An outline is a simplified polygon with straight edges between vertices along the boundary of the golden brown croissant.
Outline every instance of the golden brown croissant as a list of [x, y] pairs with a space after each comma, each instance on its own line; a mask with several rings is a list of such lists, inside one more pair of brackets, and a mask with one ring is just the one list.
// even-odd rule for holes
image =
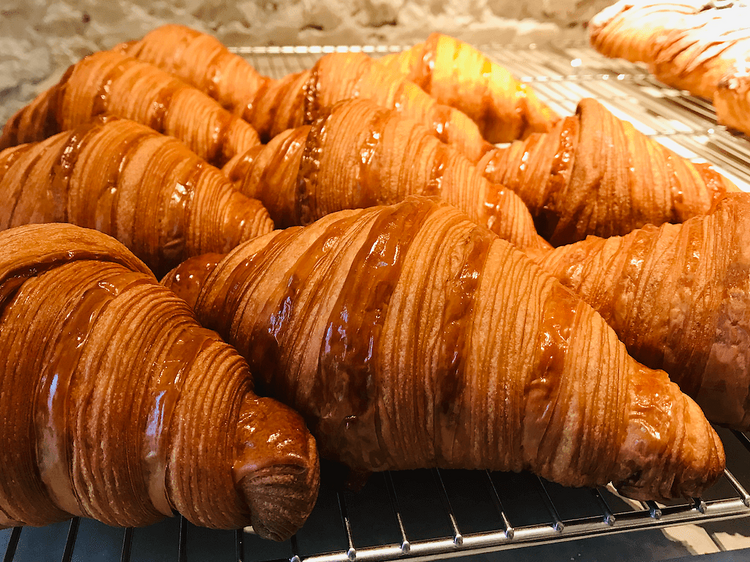
[[152, 31], [139, 40], [118, 45], [113, 50], [150, 63], [176, 76], [199, 89], [218, 101], [224, 107], [234, 113], [240, 113], [255, 93], [271, 79], [260, 74], [243, 58], [228, 51], [224, 45], [213, 37], [181, 25], [167, 24]]
[[726, 196], [711, 214], [693, 218], [680, 225], [665, 224], [658, 228], [650, 226], [624, 236], [605, 239], [590, 237], [584, 241], [557, 249], [538, 260], [544, 269], [553, 274], [596, 309], [614, 329], [636, 359], [651, 367], [666, 370], [683, 391], [695, 399], [711, 421], [747, 430], [750, 426], [750, 258], [750, 193], [734, 193]]
[[670, 1], [638, 0], [620, 0], [614, 4], [605, 8], [589, 21], [588, 28], [590, 43], [597, 50], [608, 57], [623, 58], [632, 62], [651, 62], [658, 38], [670, 30], [682, 27], [683, 18], [701, 11], [706, 4], [706, 0], [674, 0]]
[[59, 82], [14, 115], [5, 126], [0, 141], [0, 148], [40, 141], [52, 135], [86, 123], [98, 115], [109, 114], [133, 120], [148, 126], [159, 132], [179, 138], [203, 159], [220, 166], [237, 154], [259, 144], [259, 138], [252, 126], [222, 108], [218, 103], [188, 84], [151, 65], [115, 52], [105, 51], [90, 55], [71, 67]]
[[[721, 474], [724, 458], [720, 441], [696, 405], [660, 372], [636, 364], [601, 317], [521, 253], [452, 207], [423, 198], [411, 198], [397, 205], [331, 214], [309, 226], [277, 231], [237, 247], [206, 276], [195, 306], [201, 322], [218, 330], [245, 356], [262, 379], [263, 388], [302, 413], [317, 440], [320, 453], [360, 471], [429, 467], [528, 470], [565, 485], [597, 485], [612, 481], [623, 492], [640, 499], [697, 495]], [[207, 270], [187, 262], [191, 272]]]
[[414, 119], [424, 124], [442, 141], [455, 147], [474, 163], [492, 146], [483, 139], [475, 123], [464, 114], [448, 106], [439, 104], [415, 84], [374, 61], [364, 53], [332, 53], [323, 57], [309, 70], [288, 76], [261, 89], [244, 113], [244, 117], [253, 124], [263, 139], [270, 138], [288, 129], [312, 123], [318, 117], [325, 114], [338, 102], [352, 98], [371, 100], [381, 107], [395, 110], [405, 117]]
[[315, 443], [299, 415], [271, 399], [256, 397], [246, 362], [214, 333], [199, 326], [186, 303], [158, 283], [148, 269], [119, 243], [101, 233], [65, 224], [24, 226], [0, 233], [0, 352], [5, 359], [0, 367], [0, 466], [0, 527], [20, 524], [43, 525], [76, 516], [92, 517], [113, 526], [142, 526], [172, 515], [174, 508], [195, 524], [218, 528], [235, 528], [251, 524], [262, 537], [286, 539], [305, 521], [317, 496], [318, 462]]
[[750, 7], [735, 6], [725, 8], [708, 10], [685, 18], [679, 27], [660, 37], [649, 66], [652, 73], [661, 81], [671, 86], [688, 91], [694, 95], [712, 99], [720, 81], [736, 60], [745, 60], [750, 50]]
[[472, 219], [489, 227], [503, 238], [521, 247], [550, 248], [537, 234], [530, 215], [522, 200], [508, 189], [489, 183], [470, 162], [457, 151], [432, 136], [427, 128], [415, 121], [401, 118], [396, 111], [384, 109], [367, 100], [351, 100], [336, 104], [327, 117], [321, 117], [314, 124], [287, 131], [277, 136], [267, 145], [255, 148], [230, 162], [223, 170], [245, 195], [262, 200], [277, 226], [304, 225], [335, 211], [397, 202], [412, 194], [437, 196], [467, 212]]
[[532, 132], [548, 132], [560, 118], [552, 110], [539, 100], [531, 87], [515, 79], [510, 72], [470, 45], [451, 37], [438, 33], [432, 33], [426, 41], [400, 53], [391, 54], [379, 59], [379, 63], [413, 81], [440, 103], [459, 109], [477, 123], [484, 138], [492, 143], [507, 142], [525, 137]]
[[566, 118], [550, 133], [538, 134], [487, 154], [478, 165], [490, 181], [502, 184], [515, 191], [527, 205], [533, 216], [539, 233], [555, 246], [580, 240], [591, 234], [605, 237], [627, 233], [646, 224], [661, 224], [667, 222], [681, 222], [691, 217], [708, 212], [727, 191], [736, 191], [737, 187], [707, 164], [692, 163], [638, 132], [631, 124], [618, 119], [592, 98], [579, 102], [576, 115]]
[[26, 144], [7, 149], [0, 154], [0, 230], [33, 222], [68, 222], [102, 231], [119, 239], [143, 260], [158, 274], [162, 274], [189, 256], [210, 252], [226, 252], [240, 242], [270, 231], [274, 226], [261, 203], [237, 193], [222, 173], [199, 158], [176, 139], [161, 135], [149, 128], [127, 120], [110, 119], [97, 121], [54, 136], [40, 143]]

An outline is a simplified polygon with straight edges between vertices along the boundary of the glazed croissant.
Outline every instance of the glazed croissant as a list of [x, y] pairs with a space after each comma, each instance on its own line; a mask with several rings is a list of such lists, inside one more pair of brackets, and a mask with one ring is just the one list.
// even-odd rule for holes
[[44, 140], [54, 134], [85, 124], [98, 115], [109, 114], [133, 120], [181, 140], [203, 159], [220, 167], [233, 156], [259, 144], [259, 138], [252, 126], [225, 110], [216, 102], [198, 90], [151, 65], [115, 52], [104, 51], [89, 56], [69, 68], [59, 83], [42, 94], [14, 115], [5, 126], [0, 141], [0, 148]]
[[261, 203], [239, 194], [219, 170], [207, 164], [174, 138], [163, 136], [149, 128], [127, 120], [103, 119], [57, 135], [42, 142], [17, 146], [0, 153], [0, 230], [29, 223], [50, 222], [68, 222], [102, 231], [119, 239], [160, 275], [190, 256], [211, 252], [226, 252], [241, 242], [272, 230], [273, 224]]
[[617, 333], [633, 357], [651, 367], [666, 370], [684, 392], [694, 398], [711, 421], [746, 430], [750, 428], [750, 263], [750, 193], [734, 193], [726, 196], [711, 214], [693, 218], [679, 225], [666, 224], [658, 228], [650, 226], [621, 237], [613, 237], [606, 240], [593, 237], [540, 256], [538, 262], [597, 310]]
[[638, 365], [599, 315], [511, 246], [452, 207], [423, 198], [411, 198], [397, 205], [331, 214], [309, 226], [280, 230], [240, 246], [212, 269], [189, 261], [165, 279], [172, 286], [182, 267], [204, 273], [203, 289], [192, 297], [200, 322], [219, 330], [247, 359], [267, 392], [303, 413], [322, 454], [360, 471], [431, 467], [515, 470], [528, 469], [563, 485], [588, 486], [613, 482], [622, 492], [637, 498], [660, 498], [699, 494], [721, 474], [724, 458], [720, 441], [696, 405], [663, 373]]
[[318, 461], [315, 443], [299, 415], [271, 399], [256, 397], [246, 362], [214, 333], [199, 326], [186, 303], [159, 284], [147, 268], [120, 244], [103, 234], [71, 225], [28, 225], [0, 233], [0, 352], [5, 359], [0, 367], [0, 466], [0, 527], [23, 524], [39, 526], [80, 515], [118, 526], [143, 526], [172, 515], [174, 508], [195, 524], [217, 528], [235, 528], [251, 524], [259, 535], [277, 540], [287, 538], [304, 522], [316, 499], [318, 484]]
[[[332, 53], [324, 56], [309, 70], [287, 76], [278, 82], [261, 76], [244, 60], [232, 54], [215, 39], [185, 27], [170, 25], [154, 30], [140, 41], [123, 44], [115, 49], [154, 64], [185, 79], [217, 99], [253, 125], [265, 143], [287, 129], [309, 124], [339, 101], [352, 98], [369, 99], [386, 108], [396, 109], [405, 116], [422, 122], [442, 140], [457, 147], [472, 161], [476, 161], [492, 146], [483, 139], [477, 126], [464, 114], [448, 106], [440, 105], [416, 85], [394, 70], [379, 64], [363, 53]], [[201, 45], [206, 45], [212, 58], [206, 53], [192, 54]]]
[[263, 139], [269, 139], [288, 129], [312, 123], [315, 119], [329, 111], [337, 102], [353, 98], [370, 100], [383, 108], [394, 109], [407, 118], [411, 118], [424, 124], [442, 141], [455, 147], [474, 163], [493, 146], [483, 139], [475, 123], [464, 114], [448, 106], [439, 104], [415, 84], [374, 61], [363, 53], [332, 53], [324, 56], [309, 70], [288, 76], [261, 89], [243, 113], [245, 119], [251, 122]]
[[435, 195], [467, 212], [472, 219], [489, 227], [503, 238], [521, 247], [549, 248], [548, 244], [536, 234], [531, 216], [520, 198], [511, 191], [489, 183], [468, 160], [457, 151], [436, 139], [427, 128], [415, 121], [401, 118], [396, 111], [384, 109], [367, 100], [349, 100], [335, 105], [328, 116], [319, 118], [312, 126], [304, 126], [279, 134], [267, 145], [252, 149], [229, 163], [223, 170], [243, 193], [263, 202], [277, 226], [304, 225], [335, 211], [397, 202], [412, 194]]
[[692, 163], [638, 132], [631, 124], [618, 119], [594, 99], [584, 99], [579, 104], [575, 116], [567, 117], [549, 134], [539, 134], [488, 153], [477, 165], [490, 181], [502, 184], [515, 191], [527, 205], [533, 215], [539, 234], [556, 246], [580, 240], [591, 234], [605, 237], [627, 233], [646, 224], [661, 224], [667, 222], [681, 222], [693, 216], [707, 213], [727, 191], [737, 191], [737, 187], [707, 164]]
[[473, 47], [454, 38], [438, 33], [432, 33], [427, 40], [405, 51], [388, 55], [377, 62], [414, 82], [439, 102], [459, 109], [477, 123], [484, 138], [492, 143], [502, 143], [526, 137], [533, 132], [548, 132], [560, 118], [552, 110], [539, 100], [531, 87], [515, 79], [509, 71], [491, 60]]
[[[508, 142], [534, 131], [547, 131], [557, 119], [553, 112], [537, 99], [531, 88], [517, 81], [505, 70], [468, 45], [447, 36], [435, 34], [426, 41], [401, 55], [388, 56], [378, 60], [388, 71], [364, 69], [366, 73], [373, 72], [381, 92], [372, 99], [381, 99], [388, 94], [388, 81], [395, 81], [392, 87], [401, 88], [400, 76], [416, 82], [439, 102], [466, 112], [478, 125], [489, 142]], [[230, 52], [215, 38], [180, 25], [165, 25], [147, 34], [143, 39], [119, 45], [115, 50], [151, 63], [194, 85], [219, 101], [223, 106], [260, 125], [265, 116], [258, 116], [253, 110], [255, 96], [273, 84], [268, 77], [262, 76], [244, 59]], [[338, 80], [355, 83], [359, 78], [350, 71], [362, 72], [361, 65], [369, 66], [365, 57], [358, 55], [353, 58], [354, 66], [348, 67], [351, 58], [337, 54], [329, 57], [334, 67], [341, 63], [341, 69], [334, 72]], [[356, 86], [348, 93], [337, 93], [333, 102], [362, 94]], [[418, 107], [410, 116], [416, 118], [417, 113], [427, 113]], [[473, 94], [466, 93], [470, 77]], [[435, 68], [433, 79], [429, 74], [431, 66]], [[294, 83], [299, 74], [287, 79]], [[457, 88], [459, 80], [461, 84], [460, 93]], [[285, 129], [276, 127], [273, 132]]]
[[215, 99], [225, 108], [236, 114], [241, 113], [248, 102], [257, 91], [266, 86], [271, 79], [260, 74], [243, 58], [230, 52], [223, 44], [213, 37], [181, 25], [166, 24], [150, 32], [141, 39], [116, 46], [113, 50], [152, 64], [196, 87]]
[[700, 12], [706, 4], [706, 0], [674, 0], [670, 1], [638, 0], [620, 0], [598, 13], [589, 21], [588, 28], [590, 43], [596, 50], [609, 57], [626, 59], [632, 62], [651, 62], [659, 37], [674, 29], [683, 27], [683, 18]]

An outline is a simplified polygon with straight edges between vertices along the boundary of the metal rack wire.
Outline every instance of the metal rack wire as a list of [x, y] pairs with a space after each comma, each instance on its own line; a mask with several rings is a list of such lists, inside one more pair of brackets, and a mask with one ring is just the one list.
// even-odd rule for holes
[[[314, 512], [299, 534], [283, 544], [264, 541], [247, 531], [211, 531], [194, 527], [180, 516], [144, 529], [114, 529], [93, 521], [77, 519], [39, 529], [19, 528], [0, 531], [0, 553], [4, 553], [3, 562], [101, 560], [178, 560], [326, 562], [382, 561], [399, 559], [424, 560], [498, 551], [512, 548], [667, 527], [692, 522], [704, 523], [750, 516], [750, 439], [743, 433], [718, 429], [727, 451], [728, 467], [721, 480], [701, 497], [664, 504], [627, 500], [608, 488], [571, 490], [532, 475], [440, 470], [375, 474], [358, 493], [342, 489], [329, 470]], [[687, 158], [710, 161], [745, 189], [750, 191], [750, 141], [717, 125], [712, 107], [706, 102], [660, 85], [638, 66], [602, 57], [585, 47], [522, 50], [491, 45], [482, 49], [527, 82], [532, 82], [540, 97], [561, 114], [571, 114], [580, 98], [596, 97], [617, 115], [632, 122], [642, 133], [654, 137]], [[276, 78], [311, 66], [320, 55], [341, 47], [266, 47], [238, 49], [260, 72]], [[376, 56], [401, 49], [397, 47], [346, 47]]]
[[212, 531], [195, 527], [181, 516], [144, 529], [114, 529], [93, 521], [77, 519], [43, 528], [17, 528], [0, 534], [0, 553], [5, 548], [4, 562], [56, 560], [64, 562], [93, 559], [118, 561], [178, 560], [248, 561], [333, 562], [380, 561], [401, 559], [422, 560], [491, 552], [505, 549], [664, 527], [691, 522], [717, 521], [750, 515], [750, 439], [743, 433], [719, 430], [733, 465], [702, 499], [692, 498], [667, 504], [626, 500], [610, 489], [567, 489], [527, 473], [517, 474], [438, 470], [374, 474], [363, 490], [353, 493], [330, 481], [325, 482], [317, 505], [306, 526], [286, 543], [269, 543], [246, 531]]

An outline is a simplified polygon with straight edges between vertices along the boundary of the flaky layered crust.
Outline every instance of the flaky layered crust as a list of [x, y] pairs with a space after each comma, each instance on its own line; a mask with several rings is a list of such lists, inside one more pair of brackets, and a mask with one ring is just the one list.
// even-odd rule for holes
[[442, 141], [455, 147], [471, 160], [476, 162], [492, 146], [484, 140], [474, 122], [458, 110], [439, 104], [415, 84], [383, 66], [378, 64], [364, 53], [332, 53], [324, 56], [309, 70], [288, 76], [261, 89], [242, 115], [258, 130], [263, 139], [269, 139], [286, 130], [308, 124], [327, 113], [338, 102], [352, 98], [369, 100], [382, 107], [395, 110], [403, 116], [418, 121], [427, 127]]
[[250, 151], [230, 162], [224, 170], [244, 194], [263, 201], [278, 226], [304, 225], [335, 211], [399, 202], [411, 194], [436, 196], [466, 212], [473, 220], [488, 227], [505, 239], [521, 247], [542, 249], [549, 245], [537, 235], [530, 214], [519, 197], [501, 185], [491, 185], [461, 153], [437, 140], [426, 127], [415, 121], [402, 118], [396, 111], [384, 109], [367, 100], [352, 100], [336, 104], [328, 115], [319, 119], [312, 125], [287, 131], [277, 136], [267, 145]]
[[275, 401], [255, 396], [246, 362], [214, 333], [199, 326], [185, 302], [162, 286], [139, 260], [106, 235], [70, 225], [29, 225], [0, 233], [0, 382], [0, 464], [0, 525], [43, 525], [75, 516], [91, 517], [113, 526], [145, 526], [179, 511], [195, 524], [219, 528], [235, 528], [252, 524], [261, 537], [286, 539], [305, 521], [317, 496], [318, 462], [315, 444], [299, 416]]
[[665, 369], [683, 391], [695, 399], [711, 421], [745, 430], [750, 427], [750, 253], [750, 193], [735, 193], [726, 196], [711, 214], [691, 219], [680, 225], [665, 224], [661, 228], [649, 227], [607, 240], [591, 237], [582, 242], [559, 248], [537, 260], [542, 267], [554, 275], [597, 310], [617, 333], [633, 357], [651, 367]]
[[160, 275], [190, 256], [211, 252], [226, 252], [241, 242], [270, 231], [274, 226], [262, 204], [237, 193], [220, 171], [202, 160], [176, 139], [161, 135], [149, 128], [127, 120], [105, 118], [54, 136], [42, 142], [21, 145], [0, 152], [0, 230], [29, 223], [68, 222], [107, 233], [121, 241]]
[[515, 79], [510, 72], [471, 46], [454, 38], [438, 33], [432, 33], [426, 41], [398, 54], [390, 54], [378, 60], [378, 64], [383, 65], [414, 82], [439, 102], [458, 109], [467, 115], [476, 123], [485, 139], [493, 143], [508, 142], [526, 137], [533, 132], [548, 132], [559, 119], [555, 112], [538, 99], [532, 87]]
[[646, 499], [697, 495], [720, 475], [724, 461], [720, 442], [694, 402], [679, 392], [663, 371], [652, 371], [633, 361], [601, 317], [520, 253], [456, 210], [422, 198], [412, 198], [398, 205], [331, 214], [307, 227], [276, 232], [239, 247], [209, 271], [195, 304], [200, 320], [220, 331], [248, 360], [261, 377], [263, 388], [300, 411], [309, 423], [323, 454], [360, 471], [432, 467], [528, 470], [565, 485], [594, 485], [612, 482], [628, 495]]
[[638, 132], [632, 125], [615, 117], [594, 99], [584, 99], [579, 104], [575, 116], [567, 117], [551, 133], [536, 135], [488, 153], [478, 165], [488, 179], [514, 190], [528, 206], [540, 234], [556, 246], [578, 241], [591, 234], [604, 237], [625, 234], [648, 223], [658, 225], [668, 222], [681, 222], [691, 217], [707, 213], [727, 191], [736, 191], [737, 187], [708, 164], [692, 163]]
[[214, 37], [181, 25], [167, 24], [151, 31], [141, 39], [116, 46], [113, 51], [150, 63], [194, 86], [219, 102], [223, 107], [236, 114], [240, 114], [260, 89], [270, 82], [269, 78], [261, 75], [242, 57], [232, 53]]
[[71, 67], [59, 82], [16, 113], [5, 126], [0, 141], [0, 149], [23, 143], [42, 141], [52, 135], [86, 124], [99, 115], [111, 115], [136, 121], [157, 131], [178, 138], [203, 159], [220, 167], [235, 155], [259, 144], [258, 135], [249, 124], [225, 110], [216, 102], [197, 89], [161, 70], [149, 64], [116, 52], [106, 51], [90, 55]]

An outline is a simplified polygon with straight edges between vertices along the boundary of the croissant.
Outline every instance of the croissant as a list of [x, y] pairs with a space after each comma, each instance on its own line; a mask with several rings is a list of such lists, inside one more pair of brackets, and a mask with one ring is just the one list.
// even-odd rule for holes
[[649, 65], [650, 71], [661, 81], [671, 86], [688, 91], [694, 95], [712, 99], [720, 81], [736, 60], [745, 60], [750, 49], [750, 7], [734, 5], [727, 8], [707, 10], [684, 19], [679, 27], [661, 37], [655, 49], [652, 61]]
[[203, 287], [192, 299], [201, 322], [218, 330], [246, 357], [264, 390], [302, 413], [316, 438], [320, 454], [360, 471], [433, 467], [531, 471], [563, 485], [588, 486], [612, 482], [623, 492], [639, 499], [697, 495], [721, 474], [724, 458], [720, 441], [693, 401], [682, 394], [664, 373], [636, 364], [601, 317], [521, 253], [455, 209], [426, 198], [410, 198], [400, 204], [332, 214], [308, 226], [277, 231], [240, 246], [212, 268], [189, 261], [164, 279], [169, 287], [186, 267], [193, 287]]
[[267, 145], [255, 148], [230, 162], [223, 170], [245, 195], [262, 200], [278, 227], [306, 224], [335, 211], [397, 202], [412, 194], [435, 195], [467, 212], [472, 219], [489, 227], [502, 237], [521, 247], [550, 248], [537, 234], [530, 215], [523, 202], [511, 191], [487, 182], [473, 165], [457, 151], [436, 139], [427, 128], [415, 121], [401, 118], [396, 111], [384, 109], [366, 100], [351, 100], [337, 103], [328, 115], [320, 118], [312, 125], [290, 130], [278, 135]]
[[632, 62], [651, 62], [658, 38], [671, 30], [682, 28], [684, 17], [699, 13], [706, 4], [706, 0], [682, 0], [664, 1], [642, 0], [621, 0], [605, 8], [591, 19], [588, 24], [589, 39], [592, 46], [607, 57], [622, 58]]
[[149, 128], [127, 120], [103, 119], [54, 136], [42, 142], [17, 146], [0, 153], [0, 230], [29, 223], [50, 222], [68, 222], [102, 231], [119, 239], [160, 275], [190, 256], [211, 252], [225, 252], [241, 242], [272, 230], [273, 224], [260, 202], [249, 199], [234, 190], [231, 184], [219, 170], [207, 164], [174, 138], [163, 136]]
[[603, 239], [595, 237], [536, 256], [539, 264], [596, 309], [615, 330], [634, 358], [653, 368], [664, 369], [686, 394], [694, 398], [710, 421], [747, 430], [750, 426], [750, 264], [750, 193], [734, 193], [726, 196], [711, 214], [693, 218], [679, 225], [665, 224], [658, 228], [649, 226], [622, 237]]
[[478, 126], [484, 138], [492, 143], [502, 143], [526, 137], [533, 132], [548, 132], [559, 119], [556, 113], [539, 100], [531, 87], [515, 79], [509, 71], [491, 60], [473, 47], [454, 38], [438, 33], [432, 33], [426, 41], [400, 53], [394, 53], [377, 60], [381, 64], [414, 82], [439, 102], [458, 109], [470, 117]]
[[502, 184], [515, 191], [527, 205], [533, 216], [539, 234], [556, 246], [580, 240], [591, 234], [605, 237], [627, 233], [646, 224], [658, 225], [667, 222], [681, 222], [693, 216], [707, 213], [727, 191], [737, 191], [737, 187], [707, 164], [690, 162], [640, 133], [630, 124], [618, 119], [594, 99], [584, 99], [579, 104], [575, 116], [566, 117], [551, 133], [533, 135], [524, 141], [516, 141], [506, 148], [500, 148], [488, 153], [477, 165], [491, 182]]
[[750, 48], [750, 27], [746, 23], [750, 17], [750, 10], [734, 2], [647, 2], [637, 3], [622, 0], [596, 15], [589, 24], [591, 44], [606, 56], [621, 57], [633, 61], [644, 61], [661, 81], [713, 101], [718, 122], [734, 129], [750, 134], [750, 120], [746, 116], [750, 109], [747, 72]]
[[243, 58], [228, 51], [224, 45], [213, 37], [181, 25], [167, 24], [153, 30], [137, 41], [132, 41], [116, 46], [113, 50], [152, 64], [176, 76], [199, 89], [218, 101], [223, 107], [234, 113], [241, 113], [250, 98], [271, 80], [261, 75]]
[[148, 269], [119, 243], [103, 234], [71, 225], [27, 225], [0, 233], [0, 351], [5, 359], [0, 367], [0, 465], [0, 526], [49, 524], [75, 516], [91, 517], [113, 526], [143, 526], [159, 520], [177, 510], [195, 524], [217, 528], [235, 528], [251, 524], [260, 536], [277, 539], [288, 538], [305, 521], [317, 496], [319, 468], [315, 443], [299, 415], [271, 399], [256, 397], [246, 362], [214, 333], [199, 326], [187, 304], [158, 283]]
[[109, 114], [133, 120], [148, 126], [159, 132], [179, 138], [203, 159], [220, 166], [233, 156], [259, 144], [259, 138], [252, 126], [220, 107], [218, 103], [196, 89], [151, 65], [118, 53], [105, 51], [91, 55], [69, 68], [59, 83], [39, 96], [27, 106], [18, 111], [7, 123], [0, 138], [0, 149], [22, 143], [37, 142], [57, 133], [82, 125], [98, 115]]

